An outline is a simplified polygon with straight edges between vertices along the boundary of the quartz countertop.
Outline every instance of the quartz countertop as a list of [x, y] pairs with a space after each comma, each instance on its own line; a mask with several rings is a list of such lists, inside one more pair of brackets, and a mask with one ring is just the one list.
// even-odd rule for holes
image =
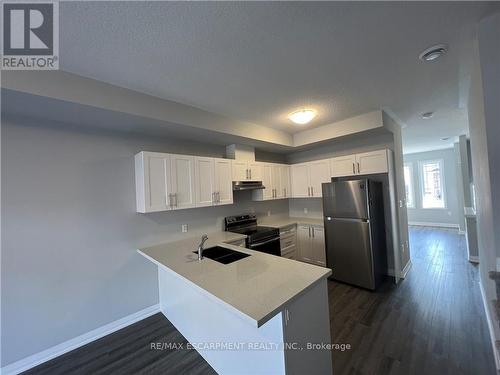
[[139, 249], [138, 252], [159, 266], [175, 273], [208, 296], [214, 298], [251, 323], [259, 327], [281, 311], [284, 305], [301, 294], [317, 282], [331, 275], [330, 269], [301, 262], [254, 251], [225, 243], [245, 238], [244, 235], [226, 232], [209, 233], [205, 248], [217, 245], [252, 255], [235, 262], [225, 265], [207, 258], [198, 261], [195, 251], [200, 241], [200, 237], [196, 237]]
[[268, 226], [276, 228], [283, 228], [290, 225], [297, 224], [305, 224], [323, 226], [324, 224], [323, 219], [302, 217], [282, 217], [274, 218], [270, 217], [266, 217], [258, 220], [258, 225]]

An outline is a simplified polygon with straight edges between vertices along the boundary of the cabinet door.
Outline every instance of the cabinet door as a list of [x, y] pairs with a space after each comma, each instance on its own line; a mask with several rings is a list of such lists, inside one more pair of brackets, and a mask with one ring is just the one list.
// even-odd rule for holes
[[356, 156], [358, 174], [388, 173], [387, 150], [379, 150], [376, 151], [358, 154]]
[[174, 209], [179, 209], [195, 207], [195, 195], [194, 182], [195, 178], [194, 167], [194, 157], [185, 155], [170, 155], [171, 174], [170, 172], [171, 179], [172, 191], [174, 195]]
[[262, 164], [260, 167], [261, 172], [262, 182], [265, 187], [266, 188], [262, 190], [262, 199], [265, 200], [273, 199], [273, 193], [272, 172], [272, 165], [270, 164]]
[[324, 228], [320, 226], [312, 226], [311, 231], [312, 229], [312, 255], [314, 263], [322, 266], [326, 266], [326, 254], [325, 245], [324, 232]]
[[195, 157], [195, 191], [196, 207], [212, 206], [215, 202], [215, 190], [216, 190], [214, 178], [215, 173], [214, 170], [214, 159], [210, 158], [200, 157]]
[[248, 164], [248, 168], [250, 172], [250, 176], [249, 180], [254, 181], [261, 181], [263, 177], [262, 176], [262, 172], [261, 163], [255, 162], [249, 162]]
[[169, 182], [170, 170], [170, 158], [168, 154], [154, 153], [144, 152], [136, 156], [136, 167], [137, 205], [137, 211], [144, 213], [149, 212], [164, 211], [170, 209], [169, 195], [171, 194]]
[[280, 165], [273, 165], [272, 167], [272, 171], [271, 175], [272, 179], [272, 184], [274, 191], [274, 198], [277, 199], [283, 198], [283, 190], [281, 178], [282, 178], [281, 174], [282, 166]]
[[320, 160], [320, 161], [309, 162], [310, 173], [310, 179], [311, 197], [322, 197], [322, 183], [329, 182], [331, 181], [330, 170], [330, 160]]
[[349, 155], [347, 156], [336, 157], [331, 159], [331, 177], [336, 177], [349, 176], [353, 175], [357, 173], [356, 166], [356, 155]]
[[290, 166], [286, 165], [282, 165], [280, 169], [281, 176], [280, 181], [281, 181], [282, 195], [283, 198], [287, 198], [291, 196], [290, 183]]
[[313, 258], [311, 244], [311, 227], [308, 225], [299, 225], [297, 229], [297, 238], [299, 250], [299, 260], [311, 263], [313, 263]]
[[292, 197], [296, 198], [307, 197], [309, 196], [310, 187], [309, 182], [309, 169], [308, 165], [304, 163], [305, 164], [296, 164], [291, 166], [291, 183]]
[[245, 161], [241, 161], [231, 160], [232, 168], [232, 180], [235, 181], [243, 181], [247, 180], [249, 176], [248, 169], [248, 163]]
[[227, 159], [214, 159], [215, 179], [215, 190], [217, 194], [217, 204], [233, 204], [232, 176], [232, 172], [231, 161]]

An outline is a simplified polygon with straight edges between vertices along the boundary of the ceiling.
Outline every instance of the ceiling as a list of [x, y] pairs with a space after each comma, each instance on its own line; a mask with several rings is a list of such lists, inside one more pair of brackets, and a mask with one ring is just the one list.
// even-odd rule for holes
[[[467, 122], [460, 95], [465, 77], [463, 63], [470, 48], [475, 23], [499, 4], [476, 2], [164, 2], [60, 2], [60, 68], [66, 71], [196, 107], [226, 116], [294, 133], [305, 127], [294, 125], [286, 118], [289, 113], [304, 106], [316, 109], [319, 115], [308, 128], [327, 124], [376, 109], [386, 109], [395, 115], [406, 126], [403, 132], [406, 153], [447, 146], [438, 138], [456, 136], [467, 131]], [[434, 43], [447, 43], [450, 51], [440, 60], [425, 64], [417, 59], [420, 52]], [[434, 118], [427, 121], [421, 119], [419, 113], [436, 111]]]

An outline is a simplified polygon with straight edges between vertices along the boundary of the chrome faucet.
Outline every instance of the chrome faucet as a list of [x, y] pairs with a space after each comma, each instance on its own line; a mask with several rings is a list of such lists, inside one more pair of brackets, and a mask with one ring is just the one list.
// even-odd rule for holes
[[208, 240], [208, 236], [207, 234], [203, 234], [201, 238], [201, 241], [198, 247], [198, 260], [202, 260], [203, 258], [203, 249], [204, 243]]

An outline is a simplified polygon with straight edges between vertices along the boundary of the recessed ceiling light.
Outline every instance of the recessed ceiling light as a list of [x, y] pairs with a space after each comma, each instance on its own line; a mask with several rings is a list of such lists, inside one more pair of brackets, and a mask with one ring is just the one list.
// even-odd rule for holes
[[428, 48], [425, 50], [418, 56], [420, 60], [428, 62], [436, 60], [447, 52], [447, 46], [443, 44], [439, 44]]
[[306, 124], [310, 122], [316, 115], [316, 111], [309, 109], [304, 109], [291, 113], [288, 117], [291, 121], [297, 124]]
[[421, 115], [422, 118], [426, 120], [427, 120], [433, 117], [434, 113], [435, 112], [429, 111], [431, 112], [426, 112]]

